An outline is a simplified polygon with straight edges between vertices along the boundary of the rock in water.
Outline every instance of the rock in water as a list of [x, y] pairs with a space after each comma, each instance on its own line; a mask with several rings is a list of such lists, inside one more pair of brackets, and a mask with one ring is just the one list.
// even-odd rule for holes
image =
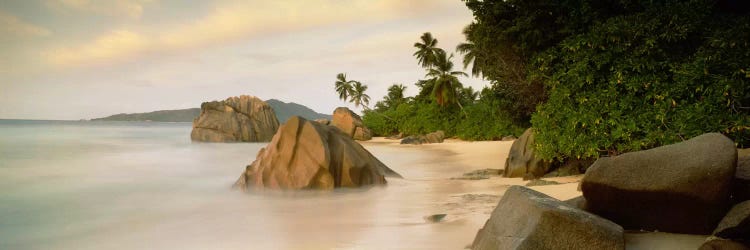
[[268, 145], [260, 150], [255, 160], [239, 178], [234, 187], [244, 190], [253, 189], [257, 190], [266, 188], [283, 190], [316, 189], [328, 190], [342, 187], [353, 188], [374, 185], [386, 185], [385, 176], [401, 177], [377, 159], [360, 145], [336, 128], [309, 121], [294, 115], [281, 127]]
[[515, 249], [624, 249], [624, 237], [622, 227], [612, 222], [590, 213], [575, 208], [551, 197], [528, 188], [520, 186], [512, 186], [506, 192], [484, 227], [480, 229], [472, 245], [472, 249], [478, 250]]
[[434, 214], [432, 215], [423, 217], [427, 222], [436, 223], [441, 221], [448, 215], [446, 214]]
[[524, 132], [520, 138], [513, 142], [507, 160], [506, 158], [504, 177], [523, 177], [530, 174], [537, 178], [544, 176], [550, 169], [551, 164], [548, 162], [543, 160], [537, 156], [534, 147], [533, 149], [534, 141], [534, 137], [533, 130], [530, 128]]
[[193, 122], [193, 129], [191, 133], [191, 139], [195, 141], [214, 142], [265, 142], [270, 141], [279, 126], [278, 120], [272, 108], [265, 102], [253, 96], [242, 95], [238, 97], [230, 97], [223, 101], [204, 102], [201, 106], [201, 113]]
[[[369, 130], [365, 128], [361, 119], [360, 116], [355, 113], [349, 109], [345, 107], [339, 107], [334, 110], [332, 120], [330, 121], [330, 125], [340, 129], [343, 133], [356, 140], [370, 140], [372, 136]], [[358, 128], [360, 128], [360, 133], [357, 132]]]
[[611, 220], [628, 229], [656, 230], [677, 233], [710, 234], [729, 207], [729, 192], [736, 165], [737, 155], [733, 141], [719, 133], [709, 133], [678, 143], [657, 148], [598, 159], [587, 171], [581, 183], [581, 189], [586, 200], [588, 210]]

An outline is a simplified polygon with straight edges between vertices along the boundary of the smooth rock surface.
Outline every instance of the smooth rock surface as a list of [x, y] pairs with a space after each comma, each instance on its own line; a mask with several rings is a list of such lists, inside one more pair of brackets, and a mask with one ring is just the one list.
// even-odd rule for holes
[[279, 126], [279, 122], [273, 110], [267, 103], [253, 96], [242, 95], [238, 97], [230, 97], [223, 101], [204, 102], [201, 106], [201, 113], [193, 122], [193, 128], [191, 134], [192, 141], [215, 142], [266, 142], [271, 140]]
[[233, 187], [243, 190], [254, 190], [273, 189], [284, 190], [315, 189], [328, 190], [336, 188], [352, 188], [375, 185], [386, 185], [385, 176], [401, 177], [377, 159], [359, 144], [336, 128], [309, 121], [303, 118], [293, 116], [281, 127], [268, 145], [259, 151], [255, 161], [247, 167]]
[[505, 164], [505, 177], [523, 177], [529, 174], [536, 178], [542, 177], [549, 172], [551, 163], [543, 160], [537, 156], [534, 147], [533, 149], [534, 141], [533, 129], [529, 128], [522, 134], [520, 138], [513, 142], [512, 146]]
[[611, 220], [621, 225], [626, 229], [695, 234], [710, 234], [729, 208], [729, 193], [737, 159], [733, 141], [719, 133], [709, 133], [679, 143], [642, 151], [628, 153], [613, 157], [600, 158], [588, 169], [581, 183], [581, 188], [587, 203], [588, 210]]
[[622, 227], [598, 216], [578, 209], [546, 195], [528, 188], [520, 186], [512, 186], [506, 192], [482, 229], [480, 229], [472, 245], [472, 249], [478, 250], [517, 249], [625, 249], [624, 237]]

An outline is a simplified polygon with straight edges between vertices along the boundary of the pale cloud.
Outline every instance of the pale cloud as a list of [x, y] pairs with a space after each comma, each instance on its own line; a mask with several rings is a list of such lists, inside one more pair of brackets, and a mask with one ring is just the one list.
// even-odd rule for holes
[[52, 34], [52, 32], [45, 28], [26, 22], [11, 14], [0, 10], [0, 33], [13, 35], [25, 37], [41, 37], [48, 36]]
[[79, 64], [93, 63], [110, 60], [110, 59], [125, 56], [130, 54], [143, 52], [144, 49], [147, 49], [150, 43], [149, 39], [140, 34], [125, 30], [118, 30], [102, 36], [88, 44], [82, 46], [70, 48], [60, 48], [46, 52], [44, 55], [50, 62], [62, 65], [74, 63]]
[[[427, 14], [437, 8], [443, 7], [452, 0], [431, 1], [427, 0], [412, 1], [392, 0], [373, 1], [367, 0], [353, 0], [349, 1], [333, 0], [299, 0], [297, 1], [260, 1], [252, 2], [244, 1], [219, 3], [203, 16], [180, 24], [160, 27], [155, 31], [150, 27], [135, 27], [106, 34], [86, 43], [48, 50], [44, 55], [54, 64], [70, 66], [80, 64], [124, 60], [142, 55], [146, 52], [166, 52], [204, 47], [238, 40], [334, 24], [345, 25], [351, 23], [386, 20]], [[80, 1], [82, 6], [88, 6], [90, 2], [83, 0], [56, 0], [71, 2], [70, 6], [78, 6]]]
[[51, 0], [47, 2], [47, 6], [55, 9], [79, 11], [109, 16], [117, 17], [140, 18], [143, 13], [144, 5], [153, 1], [150, 0]]

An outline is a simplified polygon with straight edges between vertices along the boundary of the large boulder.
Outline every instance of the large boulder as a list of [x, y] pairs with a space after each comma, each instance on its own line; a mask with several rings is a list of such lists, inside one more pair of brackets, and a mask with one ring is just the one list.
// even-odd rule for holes
[[538, 178], [543, 176], [550, 171], [551, 163], [538, 157], [534, 148], [534, 132], [530, 127], [522, 134], [520, 138], [514, 141], [512, 145], [507, 160], [506, 158], [504, 177], [517, 177], [532, 176]]
[[242, 95], [238, 97], [230, 97], [223, 101], [204, 102], [201, 106], [201, 113], [193, 122], [193, 127], [190, 138], [194, 141], [215, 142], [265, 142], [270, 141], [279, 126], [278, 120], [272, 108], [265, 102], [253, 96]]
[[622, 227], [598, 216], [578, 209], [546, 195], [528, 188], [520, 186], [512, 186], [506, 192], [482, 229], [480, 229], [472, 245], [473, 250], [519, 249], [624, 249], [624, 237]]
[[293, 116], [281, 127], [267, 146], [259, 151], [255, 161], [247, 167], [235, 184], [235, 188], [246, 190], [278, 189], [282, 190], [319, 189], [327, 190], [344, 187], [353, 188], [374, 185], [386, 185], [385, 176], [391, 176], [400, 177], [347, 135], [335, 128], [301, 118], [297, 116]]
[[[349, 109], [345, 107], [339, 107], [334, 110], [332, 118], [330, 125], [340, 129], [343, 133], [356, 140], [368, 140], [372, 139], [370, 134], [369, 137], [365, 136], [364, 126], [361, 117]], [[362, 128], [359, 136], [355, 138], [356, 133], [358, 128]], [[369, 129], [367, 131], [369, 134]]]
[[733, 141], [719, 133], [709, 133], [679, 143], [642, 151], [628, 153], [613, 157], [600, 158], [588, 169], [581, 183], [581, 189], [586, 200], [588, 210], [611, 220], [628, 229], [656, 230], [676, 233], [709, 234], [721, 219], [729, 207], [729, 192], [736, 165], [737, 155]]

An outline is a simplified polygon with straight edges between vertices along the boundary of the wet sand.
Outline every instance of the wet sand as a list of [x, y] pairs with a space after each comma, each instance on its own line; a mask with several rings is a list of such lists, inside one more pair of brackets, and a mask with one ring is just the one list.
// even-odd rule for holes
[[[460, 176], [464, 173], [475, 170], [489, 168], [502, 169], [513, 141], [492, 141], [470, 142], [451, 139], [447, 139], [444, 143], [419, 145], [400, 145], [398, 140], [392, 140], [381, 138], [373, 138], [373, 140], [361, 143], [366, 147], [373, 145], [384, 146], [406, 150], [420, 149], [433, 152], [436, 157], [420, 166], [389, 166], [404, 176], [406, 180], [419, 178], [435, 192], [444, 192], [449, 197], [434, 209], [434, 213], [447, 213], [444, 225], [454, 225], [465, 229], [453, 237], [443, 237], [431, 240], [443, 242], [439, 245], [448, 246], [470, 245], [478, 229], [482, 227], [508, 187], [515, 185], [525, 185], [529, 182], [518, 178], [493, 177], [481, 180], [453, 180], [449, 178]], [[698, 249], [707, 236], [702, 235], [687, 235], [656, 232], [627, 232], [625, 236], [627, 249]], [[562, 183], [558, 185], [534, 186], [530, 188], [561, 200], [567, 200], [583, 194], [577, 188], [583, 175], [576, 176], [548, 178], [543, 179]], [[402, 180], [388, 180], [397, 183]]]

